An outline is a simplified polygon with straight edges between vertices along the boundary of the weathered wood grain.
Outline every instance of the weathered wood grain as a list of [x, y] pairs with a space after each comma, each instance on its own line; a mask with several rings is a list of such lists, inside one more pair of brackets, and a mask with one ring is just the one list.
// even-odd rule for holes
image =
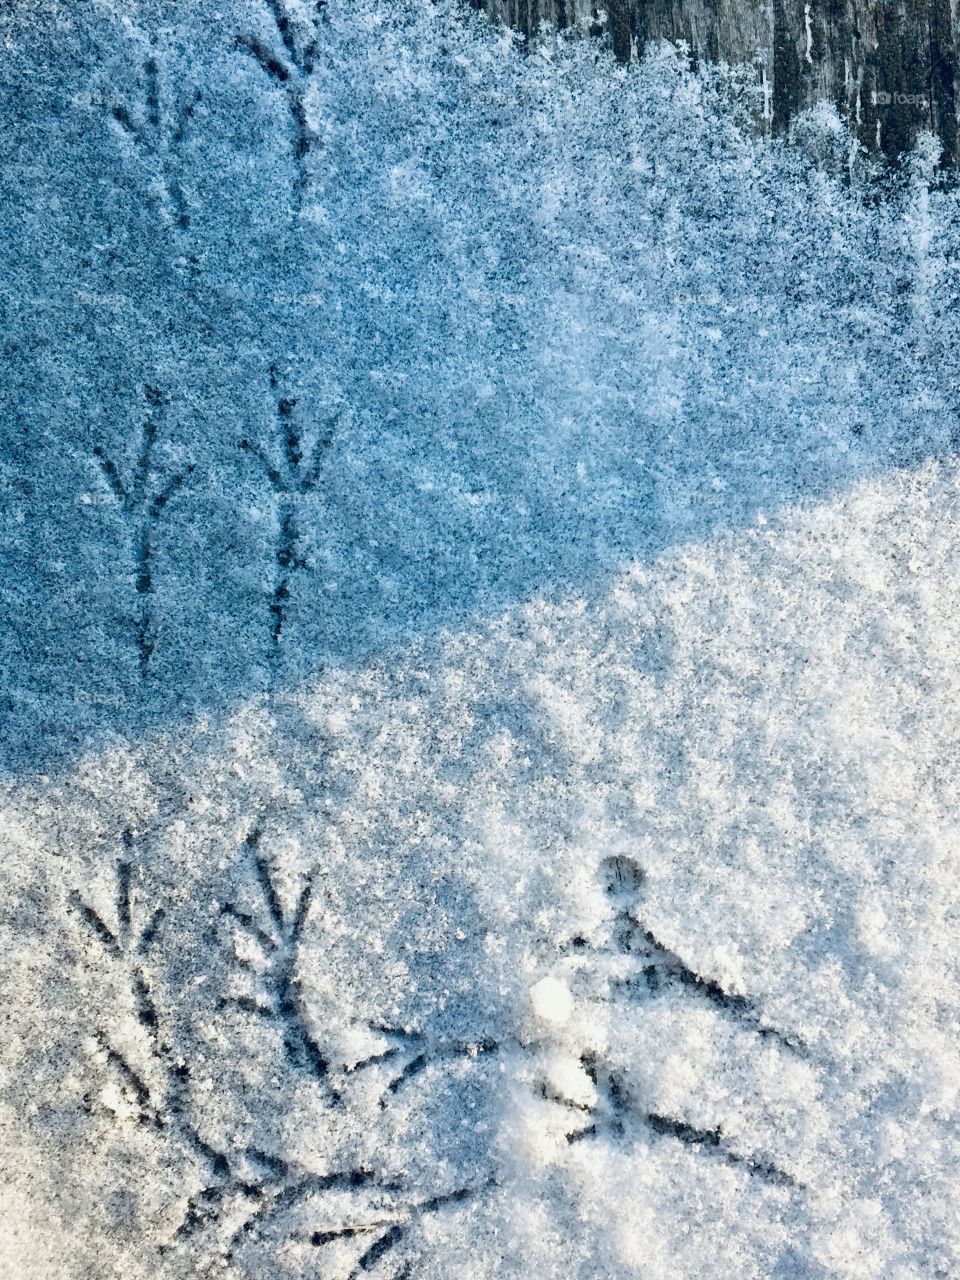
[[932, 129], [941, 139], [946, 165], [957, 161], [957, 29], [960, 18], [959, 0], [683, 0], [610, 0], [606, 6], [586, 0], [477, 0], [489, 14], [532, 38], [546, 25], [556, 29], [577, 29], [595, 36], [608, 34], [617, 58], [626, 62], [652, 41], [686, 42], [692, 61], [753, 67], [758, 81], [759, 123], [779, 133], [788, 132], [801, 111], [823, 101], [835, 104], [862, 144], [895, 160], [923, 129]]

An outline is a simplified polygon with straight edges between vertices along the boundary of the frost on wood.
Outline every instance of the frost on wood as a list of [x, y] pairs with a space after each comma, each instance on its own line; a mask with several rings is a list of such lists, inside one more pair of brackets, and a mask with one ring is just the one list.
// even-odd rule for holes
[[546, 39], [533, 57], [463, 7], [233, 0], [178, 9], [24, 5], [2, 19], [9, 270], [4, 298], [2, 656], [4, 1045], [0, 1106], [4, 1274], [20, 1277], [529, 1277], [951, 1277], [960, 1273], [957, 1203], [957, 778], [957, 194], [941, 186], [931, 138], [885, 186], [829, 111], [806, 118], [794, 152], [740, 133], [722, 76], [693, 77], [664, 49], [624, 71], [594, 49]]

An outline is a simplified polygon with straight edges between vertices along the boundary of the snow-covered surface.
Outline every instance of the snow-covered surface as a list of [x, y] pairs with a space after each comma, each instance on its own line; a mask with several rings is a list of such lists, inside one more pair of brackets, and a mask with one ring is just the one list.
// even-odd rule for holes
[[219, 3], [64, 6], [16, 4], [0, 30], [4, 149], [3, 608], [1, 1275], [17, 1280], [123, 1277], [506, 1277], [815, 1280], [960, 1276], [958, 884], [960, 631], [956, 196], [927, 189], [932, 155], [918, 154], [899, 187], [875, 201], [837, 123], [820, 111], [788, 153], [738, 132], [724, 89], [686, 75], [668, 50], [625, 72], [588, 44], [526, 56], [474, 14], [439, 3]]

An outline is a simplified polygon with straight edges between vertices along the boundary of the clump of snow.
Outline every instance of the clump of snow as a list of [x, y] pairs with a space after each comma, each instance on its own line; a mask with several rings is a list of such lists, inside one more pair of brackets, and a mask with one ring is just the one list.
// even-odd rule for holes
[[562, 980], [551, 976], [547, 976], [534, 985], [530, 990], [531, 1005], [536, 1016], [546, 1022], [561, 1024], [569, 1019], [573, 1011], [573, 1001], [569, 989]]

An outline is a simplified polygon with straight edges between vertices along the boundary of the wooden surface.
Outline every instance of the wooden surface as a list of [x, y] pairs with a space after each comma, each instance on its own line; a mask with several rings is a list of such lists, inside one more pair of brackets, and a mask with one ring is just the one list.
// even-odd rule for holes
[[605, 9], [587, 0], [479, 0], [488, 13], [529, 36], [536, 33], [544, 22], [559, 29], [577, 28], [597, 37], [608, 32], [617, 58], [626, 62], [652, 40], [686, 41], [693, 61], [753, 65], [760, 90], [758, 117], [764, 127], [787, 133], [800, 111], [819, 102], [834, 102], [863, 144], [895, 159], [923, 129], [933, 129], [941, 139], [946, 164], [957, 161], [956, 31], [960, 16], [960, 0], [749, 0], [611, 0]]

